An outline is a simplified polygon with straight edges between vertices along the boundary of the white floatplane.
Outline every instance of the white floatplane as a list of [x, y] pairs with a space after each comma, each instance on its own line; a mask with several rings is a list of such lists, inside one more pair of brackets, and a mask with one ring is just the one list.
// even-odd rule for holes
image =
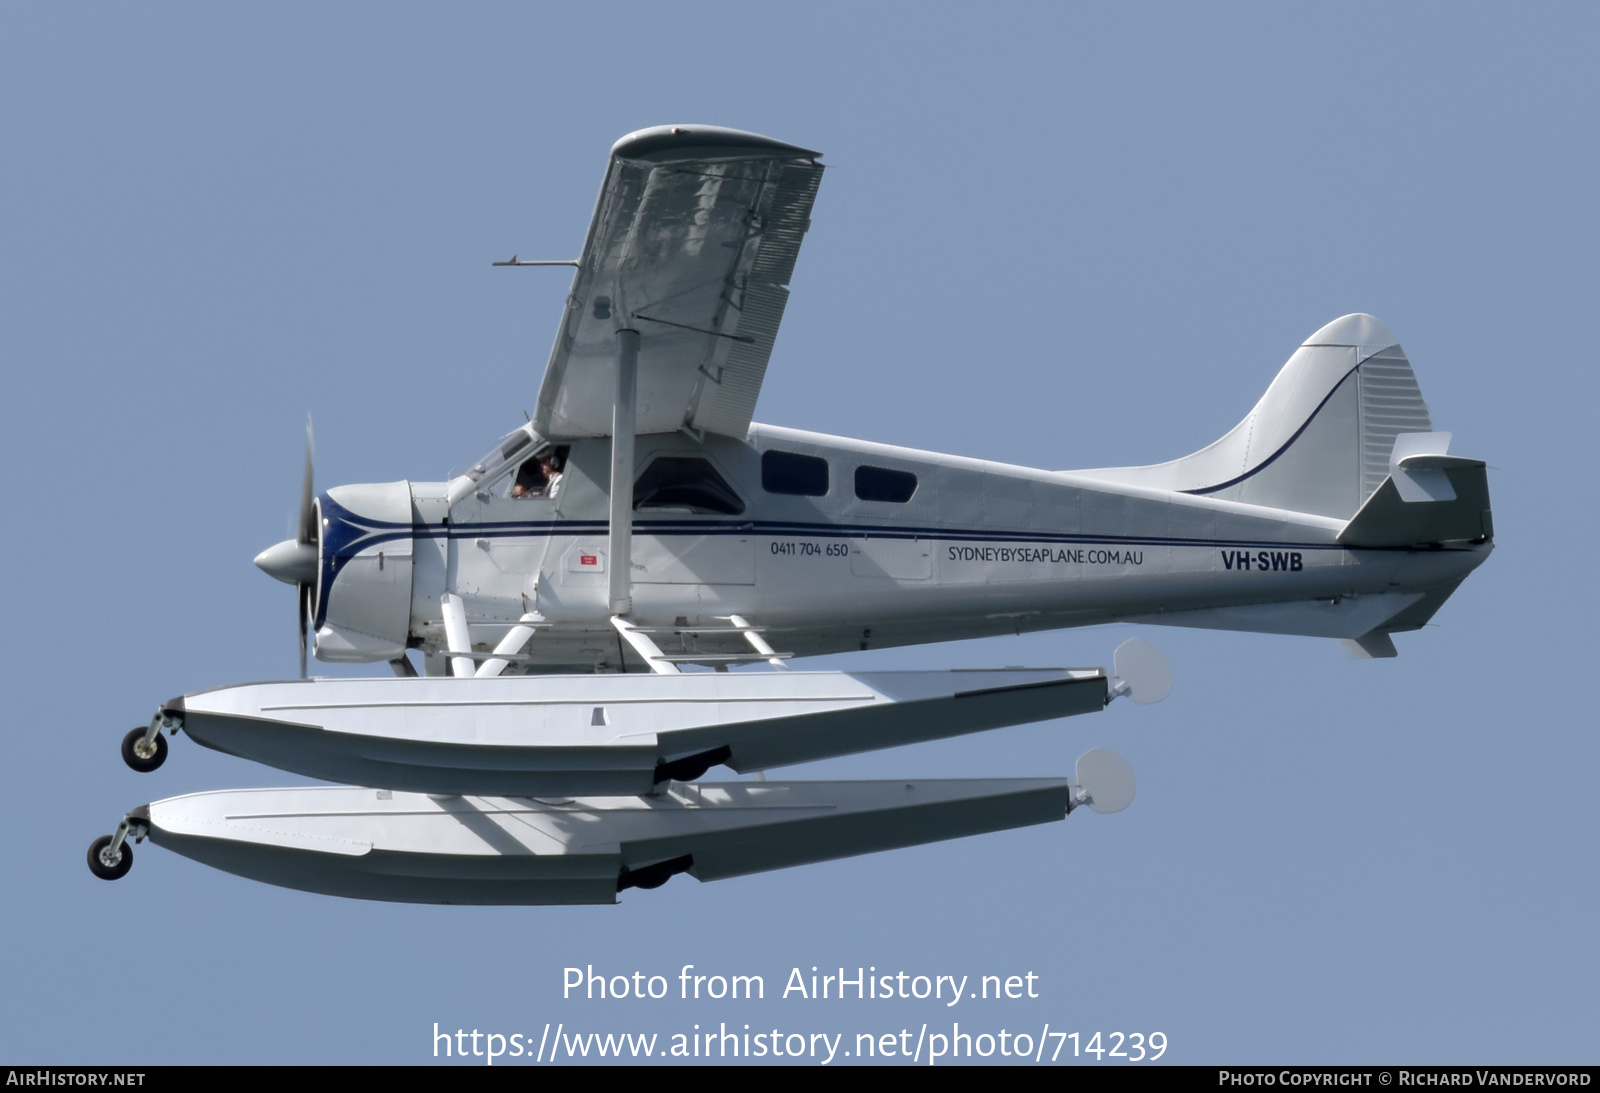
[[[161, 765], [172, 734], [282, 769], [368, 788], [207, 793], [144, 806], [90, 851], [97, 875], [122, 875], [142, 834], [219, 867], [296, 887], [376, 898], [477, 902], [586, 902], [606, 874], [611, 893], [685, 870], [704, 879], [1031, 822], [1043, 814], [1003, 802], [1049, 798], [1051, 819], [1092, 796], [1090, 776], [1052, 783], [923, 783], [914, 803], [875, 783], [690, 785], [714, 765], [747, 771], [1092, 711], [1119, 694], [1153, 702], [1171, 686], [1165, 661], [1142, 641], [1123, 646], [1113, 671], [1053, 669], [955, 673], [792, 672], [795, 657], [1119, 621], [1341, 638], [1360, 656], [1395, 656], [1392, 634], [1422, 627], [1493, 547], [1485, 464], [1448, 454], [1450, 434], [1435, 431], [1408, 359], [1387, 329], [1370, 315], [1345, 315], [1307, 338], [1240, 425], [1197, 454], [1151, 466], [1073, 471], [1039, 470], [755, 424], [752, 418], [823, 169], [815, 152], [751, 134], [701, 125], [633, 133], [616, 143], [580, 258], [498, 265], [577, 268], [532, 417], [447, 481], [346, 485], [315, 494], [309, 443], [298, 534], [257, 557], [258, 567], [298, 589], [302, 680], [221, 688], [173, 699], [123, 741], [124, 759], [138, 771]], [[304, 680], [307, 628], [321, 661], [390, 664], [394, 679]], [[1097, 751], [1106, 801], [1131, 799], [1132, 776]]]

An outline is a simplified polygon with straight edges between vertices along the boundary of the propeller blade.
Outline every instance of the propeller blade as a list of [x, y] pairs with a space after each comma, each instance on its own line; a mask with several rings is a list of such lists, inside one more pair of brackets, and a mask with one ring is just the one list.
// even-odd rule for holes
[[313, 474], [313, 433], [311, 420], [308, 415], [307, 434], [307, 446], [305, 470], [301, 501], [297, 541], [304, 544], [312, 542], [316, 533], [314, 501]]
[[310, 619], [310, 602], [313, 590], [310, 584], [301, 584], [298, 588], [299, 609], [298, 614], [299, 628], [299, 666], [301, 679], [307, 679], [307, 629]]

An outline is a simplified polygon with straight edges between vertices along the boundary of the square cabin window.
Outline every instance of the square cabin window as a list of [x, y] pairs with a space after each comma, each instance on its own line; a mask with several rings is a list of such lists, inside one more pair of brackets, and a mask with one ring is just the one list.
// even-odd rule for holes
[[905, 503], [909, 501], [917, 489], [918, 481], [916, 475], [908, 472], [869, 466], [859, 466], [855, 472], [854, 483], [856, 496], [863, 500], [897, 503]]
[[829, 488], [829, 464], [822, 458], [770, 449], [762, 454], [762, 487], [768, 493], [805, 496], [825, 496]]

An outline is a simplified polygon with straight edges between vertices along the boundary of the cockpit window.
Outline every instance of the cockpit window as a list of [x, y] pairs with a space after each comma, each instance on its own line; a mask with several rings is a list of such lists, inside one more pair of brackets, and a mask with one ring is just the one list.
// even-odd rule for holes
[[520, 429], [508, 434], [463, 473], [474, 482], [482, 481], [483, 477], [514, 459], [526, 449], [533, 445], [534, 439], [526, 429]]
[[556, 446], [546, 444], [529, 457], [524, 458], [520, 466], [506, 473], [502, 481], [493, 490], [498, 496], [519, 499], [553, 499], [558, 496], [570, 449], [570, 445]]
[[695, 457], [660, 457], [655, 460], [636, 481], [634, 491], [634, 509], [686, 509], [693, 512], [738, 515], [745, 511], [745, 504], [707, 459]]
[[547, 488], [549, 476], [539, 459], [527, 459], [509, 480], [508, 494], [512, 496], [533, 496], [541, 493]]

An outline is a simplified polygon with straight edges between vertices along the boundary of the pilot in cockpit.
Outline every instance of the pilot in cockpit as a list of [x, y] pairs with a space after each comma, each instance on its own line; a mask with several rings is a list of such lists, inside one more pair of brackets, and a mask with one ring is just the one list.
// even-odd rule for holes
[[513, 498], [539, 498], [552, 499], [556, 497], [564, 470], [564, 458], [561, 450], [552, 448], [542, 452], [534, 458], [526, 461], [518, 471], [510, 493]]

